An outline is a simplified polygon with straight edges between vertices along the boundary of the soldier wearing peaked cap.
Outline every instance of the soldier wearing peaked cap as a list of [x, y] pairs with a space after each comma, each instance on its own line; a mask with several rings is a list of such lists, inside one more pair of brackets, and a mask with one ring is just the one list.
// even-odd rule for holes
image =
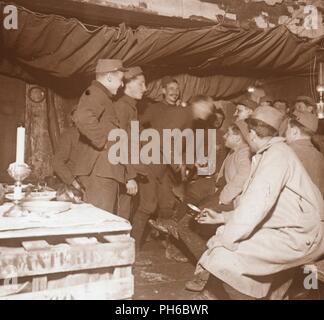
[[[125, 82], [123, 95], [113, 104], [120, 124], [120, 128], [125, 130], [128, 134], [130, 143], [132, 138], [131, 131], [131, 121], [138, 121], [137, 102], [141, 100], [146, 90], [145, 78], [142, 69], [138, 66], [127, 69], [124, 75], [124, 82]], [[119, 209], [119, 215], [126, 219], [130, 219], [131, 209], [131, 204], [132, 196], [136, 195], [138, 191], [138, 186], [135, 178], [136, 178], [139, 165], [130, 164], [126, 166], [125, 187], [120, 188], [121, 191], [119, 199], [120, 206]], [[131, 160], [131, 156], [129, 152], [128, 159]], [[132, 150], [129, 146], [129, 151]]]
[[298, 96], [296, 99], [294, 107], [294, 110], [304, 112], [314, 113], [316, 109], [316, 104], [313, 98], [312, 98], [308, 96]]
[[125, 167], [121, 165], [116, 165], [111, 163], [108, 158], [108, 151], [111, 143], [107, 138], [110, 131], [120, 126], [113, 105], [112, 98], [123, 84], [124, 70], [122, 61], [114, 59], [102, 59], [98, 61], [96, 68], [96, 78], [88, 89], [82, 95], [74, 115], [75, 124], [80, 133], [80, 138], [77, 146], [79, 157], [74, 169], [74, 175], [77, 176], [85, 188], [85, 200], [99, 208], [113, 213], [117, 213], [118, 183], [125, 183]]
[[[144, 231], [150, 213], [155, 211], [157, 204], [157, 187], [158, 183], [156, 178], [152, 174], [150, 166], [141, 164], [131, 164], [127, 166], [127, 177], [126, 189], [121, 192], [119, 201], [121, 205], [120, 210], [120, 215], [126, 219], [130, 219], [131, 211], [131, 200], [139, 188], [139, 192], [136, 200], [137, 204], [132, 221], [132, 231], [131, 235], [135, 239], [136, 253], [135, 263], [138, 265], [149, 265], [152, 263], [150, 259], [143, 258], [140, 254]], [[131, 134], [131, 121], [138, 121], [137, 102], [141, 100], [146, 90], [145, 78], [143, 71], [140, 67], [134, 67], [128, 69], [125, 73], [125, 84], [123, 96], [114, 104], [118, 118], [120, 122], [121, 128], [128, 132], [129, 140], [133, 138]], [[129, 159], [132, 157], [129, 154]]]

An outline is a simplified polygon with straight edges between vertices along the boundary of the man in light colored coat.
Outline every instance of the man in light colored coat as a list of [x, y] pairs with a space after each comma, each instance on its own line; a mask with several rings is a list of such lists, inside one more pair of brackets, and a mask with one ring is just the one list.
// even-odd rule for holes
[[311, 263], [322, 255], [323, 230], [322, 225], [324, 207], [322, 195], [291, 148], [285, 143], [283, 138], [277, 136], [282, 119], [282, 114], [277, 110], [271, 107], [258, 107], [249, 121], [250, 138], [253, 148], [256, 153], [252, 160], [251, 172], [237, 207], [230, 213], [218, 213], [206, 208], [197, 219], [201, 223], [224, 224], [208, 242], [208, 249], [201, 258], [198, 264], [197, 271], [204, 269], [211, 273], [230, 298], [265, 298], [271, 295], [272, 287], [279, 274], [296, 267]]

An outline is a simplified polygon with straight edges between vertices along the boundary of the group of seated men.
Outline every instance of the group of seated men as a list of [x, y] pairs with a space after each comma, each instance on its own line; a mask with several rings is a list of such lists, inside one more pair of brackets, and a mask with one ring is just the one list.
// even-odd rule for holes
[[[324, 160], [320, 143], [314, 142], [318, 126], [315, 103], [310, 97], [299, 96], [291, 109], [286, 101], [265, 96], [257, 103], [249, 99], [237, 102], [233, 123], [224, 129], [223, 123], [225, 114], [223, 109], [215, 109], [215, 103], [211, 97], [198, 96], [191, 99], [185, 108], [179, 103], [180, 89], [178, 82], [171, 77], [164, 77], [161, 82], [163, 101], [149, 104], [145, 111], [138, 110], [137, 105], [146, 92], [145, 75], [140, 67], [124, 69], [120, 60], [99, 60], [96, 69], [96, 79], [83, 94], [78, 104], [71, 112], [71, 127], [63, 133], [53, 161], [53, 167], [58, 177], [67, 185], [83, 193], [83, 199], [97, 207], [130, 220], [136, 245], [136, 262], [146, 264], [151, 262], [141, 259], [140, 251], [148, 221], [155, 228], [169, 235], [173, 243], [182, 242], [197, 261], [197, 268], [195, 278], [186, 284], [188, 290], [203, 291], [202, 298], [216, 298], [215, 291], [219, 297], [256, 299], [283, 296], [291, 284], [295, 268], [315, 261], [324, 253], [322, 228], [324, 183]], [[216, 173], [199, 176], [196, 169], [205, 164], [197, 163], [193, 165], [159, 164], [112, 164], [106, 155], [113, 143], [106, 138], [111, 130], [119, 128], [126, 130], [131, 135], [132, 123], [138, 121], [140, 128], [154, 128], [163, 136], [164, 129], [204, 129], [213, 128], [217, 129], [216, 151]], [[167, 256], [184, 261], [172, 244], [168, 244], [166, 251]], [[200, 213], [193, 217], [187, 204], [193, 204], [200, 208]]]

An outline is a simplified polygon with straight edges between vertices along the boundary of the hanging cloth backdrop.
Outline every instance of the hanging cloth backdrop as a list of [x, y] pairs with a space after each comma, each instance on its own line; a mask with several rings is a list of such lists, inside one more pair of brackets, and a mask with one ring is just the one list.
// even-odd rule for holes
[[[0, 73], [22, 78], [31, 81], [44, 74], [58, 78], [67, 78], [93, 75], [98, 58], [118, 58], [123, 60], [126, 66], [132, 66], [139, 65], [145, 68], [155, 68], [170, 73], [170, 69], [174, 74], [187, 73], [197, 76], [221, 74], [230, 76], [253, 77], [265, 77], [269, 75], [285, 75], [306, 76], [310, 74], [312, 61], [316, 54], [316, 44], [296, 38], [286, 27], [280, 26], [266, 31], [260, 30], [251, 30], [247, 31], [239, 28], [220, 26], [207, 27], [199, 29], [155, 29], [143, 27], [133, 30], [123, 25], [116, 27], [103, 26], [93, 30], [89, 30], [76, 19], [67, 19], [58, 16], [37, 14], [19, 7], [18, 30], [5, 30], [1, 23], [1, 49], [2, 57], [0, 67]], [[0, 2], [1, 7], [5, 4]]]
[[[0, 74], [18, 78], [30, 83], [39, 83], [48, 88], [48, 101], [49, 137], [52, 143], [51, 148], [55, 149], [60, 129], [58, 125], [59, 112], [58, 96], [54, 93], [59, 93], [57, 86], [71, 90], [74, 85], [81, 91], [89, 79], [93, 78], [97, 60], [101, 58], [118, 58], [123, 60], [126, 67], [138, 65], [143, 67], [149, 83], [148, 97], [156, 100], [160, 99], [161, 88], [160, 78], [166, 74], [173, 74], [181, 84], [182, 99], [186, 101], [196, 94], [207, 94], [222, 100], [244, 92], [249, 84], [253, 83], [256, 78], [291, 76], [308, 76], [314, 71], [314, 59], [319, 48], [323, 47], [322, 39], [313, 42], [299, 39], [283, 26], [267, 30], [246, 30], [222, 25], [197, 29], [174, 29], [168, 28], [158, 29], [142, 27], [134, 30], [123, 25], [116, 27], [103, 26], [89, 29], [75, 19], [67, 19], [58, 16], [38, 14], [19, 7], [18, 14], [18, 30], [4, 30], [0, 14]], [[0, 11], [2, 14], [5, 3], [0, 1]]]

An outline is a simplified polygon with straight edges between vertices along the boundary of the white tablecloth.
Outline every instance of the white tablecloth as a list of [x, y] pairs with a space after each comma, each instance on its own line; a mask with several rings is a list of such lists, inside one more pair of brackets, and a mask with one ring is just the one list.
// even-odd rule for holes
[[73, 204], [70, 210], [46, 218], [34, 216], [30, 217], [2, 217], [3, 213], [9, 209], [13, 205], [10, 203], [6, 203], [0, 207], [0, 232], [5, 231], [26, 229], [39, 228], [51, 228], [68, 227], [88, 225], [99, 225], [105, 222], [116, 222], [124, 224], [129, 224], [129, 222], [124, 219], [88, 204]]

